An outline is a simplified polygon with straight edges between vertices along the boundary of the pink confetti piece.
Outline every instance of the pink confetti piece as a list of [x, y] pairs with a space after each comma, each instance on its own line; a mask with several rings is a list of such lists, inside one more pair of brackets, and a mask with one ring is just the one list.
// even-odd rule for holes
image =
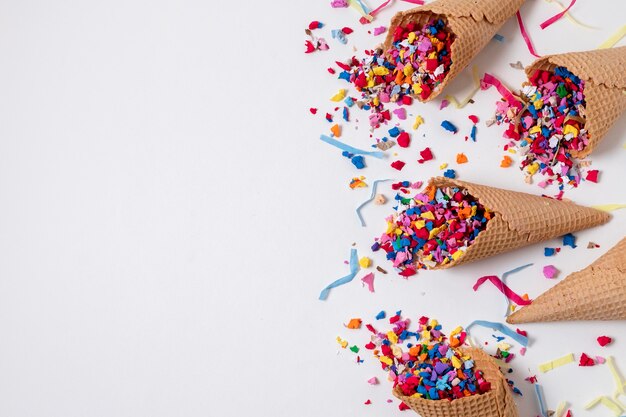
[[532, 41], [527, 33], [524, 25], [522, 19], [521, 15], [519, 11], [517, 11], [516, 14], [517, 19], [519, 26], [521, 34], [527, 46], [530, 53], [534, 56], [538, 58], [542, 57], [541, 56], [537, 54], [532, 43]]
[[604, 364], [606, 361], [607, 360], [603, 357], [599, 356], [595, 356], [596, 362], [599, 364]]
[[489, 281], [493, 283], [496, 288], [500, 290], [505, 296], [516, 304], [523, 306], [532, 304], [530, 300], [526, 300], [513, 291], [496, 276], [485, 276], [480, 278], [479, 278], [473, 287], [474, 292], [478, 290], [478, 289], [484, 282]]
[[444, 99], [443, 101], [442, 99], [440, 106], [440, 110], [441, 110], [449, 105], [451, 103], [448, 100]]
[[552, 265], [548, 265], [543, 267], [543, 273], [545, 277], [551, 279], [555, 278], [558, 273], [559, 272], [557, 268]]
[[375, 275], [371, 272], [361, 278], [361, 281], [368, 287], [369, 291], [373, 293], [374, 291], [374, 281]]
[[376, 27], [373, 32], [374, 36], [376, 36], [380, 35], [386, 31], [388, 29], [384, 26], [379, 26], [381, 27]]
[[572, 0], [568, 7], [561, 12], [548, 19], [542, 23], [540, 25], [541, 29], [543, 30], [562, 18], [576, 2], [576, 0]]
[[369, 379], [368, 378], [367, 382], [372, 385], [375, 385], [379, 383], [378, 379], [376, 378], [378, 377], [373, 377]]
[[401, 120], [406, 120], [407, 116], [406, 115], [406, 109], [402, 107], [399, 108], [395, 109], [394, 108], [393, 113]]

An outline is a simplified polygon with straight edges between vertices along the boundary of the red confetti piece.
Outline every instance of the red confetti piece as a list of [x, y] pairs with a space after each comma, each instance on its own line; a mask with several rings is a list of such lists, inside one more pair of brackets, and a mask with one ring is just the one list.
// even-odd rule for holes
[[587, 173], [586, 180], [591, 181], [589, 182], [597, 183], [598, 181], [599, 170], [589, 170]]
[[477, 124], [479, 122], [479, 118], [475, 115], [469, 115], [468, 118], [475, 124]]
[[316, 114], [318, 110], [317, 108], [311, 107], [309, 110], [311, 114], [315, 115]]
[[311, 41], [307, 40], [306, 42], [305, 40], [305, 46], [306, 48], [305, 53], [311, 53], [315, 51], [316, 49], [314, 45]]
[[405, 162], [398, 160], [391, 163], [391, 167], [399, 171], [405, 166]]
[[347, 35], [353, 33], [353, 29], [352, 29], [348, 27], [343, 27], [341, 30], [343, 33]]
[[597, 338], [599, 345], [603, 347], [611, 343], [613, 339], [607, 336], [601, 336]]
[[366, 405], [370, 405], [371, 403], [372, 402], [368, 399], [364, 404]]
[[584, 353], [582, 353], [582, 354], [579, 361], [579, 366], [594, 366], [595, 364], [594, 360], [588, 356]]
[[400, 272], [398, 274], [404, 277], [408, 277], [412, 276], [416, 274], [416, 270], [411, 268], [407, 268]]
[[333, 68], [329, 67], [328, 69], [327, 67], [327, 71], [331, 74], [335, 74], [336, 72]]
[[516, 328], [516, 332], [521, 335], [526, 337], [528, 336], [527, 331], [522, 330], [518, 328]]
[[336, 61], [335, 63], [342, 69], [346, 71], [350, 71], [351, 70], [351, 66], [347, 64], [341, 63], [343, 62]]
[[417, 161], [421, 164], [427, 161], [429, 161], [433, 159], [433, 155], [430, 149], [428, 147], [421, 151], [420, 152], [421, 159]]
[[405, 130], [398, 135], [397, 140], [398, 145], [403, 148], [407, 148], [409, 146], [410, 142], [410, 136]]
[[332, 122], [333, 120], [333, 118], [331, 114], [328, 113], [327, 112], [325, 117], [327, 121]]
[[401, 402], [398, 407], [400, 411], [404, 411], [410, 409], [410, 407], [403, 402]]
[[317, 29], [322, 27], [323, 25], [318, 21], [311, 21], [308, 27], [311, 30]]

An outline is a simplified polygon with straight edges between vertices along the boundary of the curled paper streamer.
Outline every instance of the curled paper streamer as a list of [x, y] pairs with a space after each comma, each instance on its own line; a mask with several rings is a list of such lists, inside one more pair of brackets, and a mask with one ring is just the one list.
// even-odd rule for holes
[[377, 151], [366, 151], [358, 149], [325, 135], [321, 135], [320, 138], [323, 141], [344, 151], [357, 155], [367, 155], [375, 157], [381, 160], [384, 156], [383, 152]]
[[541, 29], [543, 30], [562, 18], [576, 2], [576, 0], [572, 0], [569, 6], [559, 13], [540, 24]]
[[528, 338], [514, 331], [501, 323], [485, 321], [483, 320], [476, 320], [466, 326], [465, 330], [469, 333], [470, 328], [476, 325], [496, 330], [510, 337], [520, 344], [524, 347], [528, 347]]
[[620, 209], [626, 208], [626, 204], [605, 204], [607, 205], [602, 205], [592, 206], [592, 208], [603, 211], [608, 212], [614, 211]]
[[[504, 272], [502, 276], [502, 281], [506, 286], [506, 279], [509, 275], [513, 274], [533, 265], [535, 265], [533, 263], [529, 263], [518, 267], [508, 271]], [[510, 314], [511, 310], [511, 305], [510, 300], [505, 294], [505, 298], [507, 303], [507, 309], [505, 313], [505, 317], [506, 317]]]
[[518, 305], [522, 305], [523, 306], [532, 304], [530, 300], [526, 300], [513, 291], [496, 276], [492, 275], [493, 276], [485, 276], [478, 279], [473, 287], [474, 292], [478, 290], [478, 289], [484, 282], [489, 281], [509, 299]]
[[564, 356], [544, 363], [539, 365], [539, 370], [543, 373], [548, 372], [556, 368], [567, 364], [575, 361], [574, 355], [575, 354], [571, 353]]
[[511, 91], [504, 86], [496, 77], [486, 72], [483, 77], [482, 82], [486, 85], [490, 85], [495, 87], [505, 100], [519, 109], [522, 109], [523, 107], [522, 103], [515, 97]]
[[377, 191], [377, 185], [382, 182], [389, 181], [391, 181], [388, 179], [385, 179], [381, 180], [375, 180], [372, 184], [372, 191], [370, 197], [356, 208], [356, 213], [360, 221], [362, 227], [365, 227], [366, 225], [361, 213], [360, 212], [362, 208], [370, 202], [374, 200]]
[[338, 279], [327, 286], [322, 290], [319, 296], [319, 300], [326, 300], [331, 289], [345, 284], [353, 280], [357, 273], [359, 269], [357, 250], [353, 248], [351, 249], [350, 262], [350, 273], [342, 278]]
[[539, 384], [535, 383], [534, 385], [535, 391], [539, 406], [541, 415], [543, 417], [548, 417], [547, 411], [546, 410], [545, 401], [544, 401], [542, 392], [541, 387]]
[[[588, 25], [581, 22], [574, 18], [570, 13], [566, 11], [565, 16], [568, 20], [574, 24], [584, 28], [597, 30], [599, 28], [592, 26]], [[561, 4], [558, 0], [544, 0], [548, 3], [553, 3], [559, 6], [560, 9], [565, 10], [566, 10], [566, 7]]]
[[625, 36], [626, 36], [626, 25], [623, 25], [617, 32], [612, 35], [596, 49], [607, 49], [612, 47], [618, 42]]
[[521, 34], [525, 42], [530, 53], [534, 56], [538, 58], [542, 57], [541, 56], [537, 54], [535, 50], [531, 40], [527, 32], [523, 23], [521, 15], [519, 11], [517, 11], [516, 14], [517, 19]]
[[480, 78], [478, 74], [478, 69], [475, 65], [473, 68], [473, 76], [475, 87], [463, 101], [459, 102], [454, 96], [450, 95], [446, 95], [445, 98], [458, 109], [460, 109], [464, 107], [470, 102], [473, 97], [479, 90], [481, 86], [480, 82]]

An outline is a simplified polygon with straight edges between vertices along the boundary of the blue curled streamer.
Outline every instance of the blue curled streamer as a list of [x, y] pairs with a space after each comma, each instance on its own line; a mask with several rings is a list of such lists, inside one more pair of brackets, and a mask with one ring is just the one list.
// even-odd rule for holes
[[356, 213], [360, 221], [362, 227], [366, 226], [364, 219], [361, 214], [360, 211], [361, 209], [375, 198], [377, 187], [378, 184], [382, 182], [390, 181], [390, 179], [384, 179], [380, 180], [375, 180], [372, 184], [372, 191], [370, 197], [356, 208]]
[[498, 331], [510, 337], [519, 343], [524, 347], [528, 347], [528, 338], [514, 331], [501, 323], [487, 321], [481, 320], [476, 320], [471, 323], [465, 328], [466, 332], [469, 333], [470, 328], [475, 325], [493, 329]]
[[[510, 270], [503, 273], [501, 281], [502, 281], [505, 286], [506, 284], [506, 279], [508, 275], [518, 272], [530, 266], [534, 265], [534, 263], [529, 263]], [[505, 297], [507, 304], [507, 309], [505, 313], [505, 318], [506, 316], [507, 318], [510, 313], [511, 307], [510, 309], [511, 303], [511, 302], [509, 298], [505, 296]]]
[[535, 392], [538, 401], [541, 414], [542, 417], [548, 417], [548, 416], [540, 385], [536, 383], [534, 384]]
[[354, 248], [351, 249], [350, 262], [350, 273], [343, 277], [338, 279], [327, 286], [320, 292], [319, 300], [326, 300], [331, 289], [348, 283], [353, 280], [357, 273], [359, 269], [357, 250]]
[[376, 158], [381, 159], [384, 157], [384, 153], [377, 151], [366, 151], [358, 149], [325, 135], [320, 135], [320, 139], [325, 142], [340, 149], [356, 155], [365, 155], [372, 156]]

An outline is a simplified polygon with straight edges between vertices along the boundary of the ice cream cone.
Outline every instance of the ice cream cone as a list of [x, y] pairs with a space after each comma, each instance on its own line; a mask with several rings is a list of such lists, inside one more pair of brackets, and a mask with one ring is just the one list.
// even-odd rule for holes
[[518, 413], [510, 390], [505, 379], [494, 360], [481, 349], [473, 348], [464, 348], [464, 352], [470, 355], [475, 362], [476, 368], [484, 372], [485, 379], [491, 383], [491, 390], [486, 393], [453, 400], [432, 400], [416, 397], [403, 395], [402, 391], [397, 387], [392, 391], [394, 395], [423, 417], [518, 417]]
[[582, 320], [626, 320], [626, 238], [623, 238], [619, 243], [585, 269], [571, 274], [562, 281], [535, 299], [531, 304], [515, 312], [507, 318], [507, 322], [515, 324], [519, 323]]
[[[451, 30], [455, 36], [455, 40], [451, 46], [451, 53], [452, 63], [448, 73], [443, 81], [425, 101], [429, 101], [436, 97], [469, 63], [484, 47], [493, 37], [506, 20], [514, 14], [524, 2], [524, 0], [437, 0], [429, 4], [398, 13], [393, 18], [384, 45], [384, 51], [389, 50], [393, 43], [393, 38], [396, 27], [405, 25], [410, 22], [423, 24], [435, 17], [442, 17], [446, 19]], [[419, 100], [419, 96], [414, 96]]]
[[611, 127], [626, 109], [626, 96], [624, 92], [626, 88], [626, 46], [614, 48], [543, 56], [525, 69], [529, 77], [537, 70], [553, 71], [556, 66], [565, 67], [574, 74], [585, 81], [584, 94], [586, 103], [585, 108], [585, 126], [589, 135], [589, 142], [585, 148], [580, 151], [572, 151], [572, 155], [576, 157], [584, 157], [590, 154], [593, 150], [604, 137]]
[[486, 229], [479, 233], [475, 240], [461, 257], [446, 264], [438, 266], [432, 269], [442, 269], [484, 258], [549, 239], [562, 236], [566, 234], [606, 223], [610, 218], [609, 213], [568, 202], [456, 180], [440, 177], [431, 179], [429, 185], [437, 187], [454, 186], [466, 189], [484, 206], [496, 214], [488, 223]]

